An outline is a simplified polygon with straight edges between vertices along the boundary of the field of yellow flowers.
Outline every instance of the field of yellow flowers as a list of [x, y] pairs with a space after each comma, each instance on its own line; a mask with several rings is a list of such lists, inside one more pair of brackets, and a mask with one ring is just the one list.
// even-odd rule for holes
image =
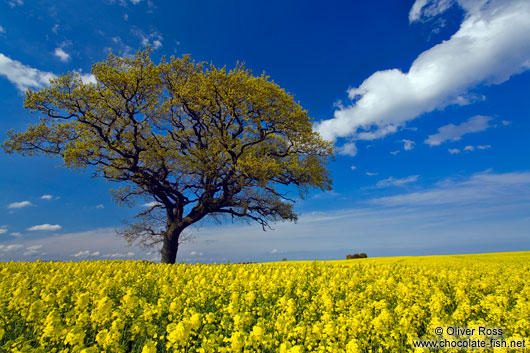
[[432, 328], [442, 325], [469, 327], [476, 325], [503, 328], [505, 338], [530, 338], [530, 252], [496, 254], [367, 259], [324, 262], [288, 262], [253, 264], [189, 265], [182, 264], [169, 265], [127, 261], [0, 263], [0, 352], [76, 352], [80, 353], [113, 352], [397, 352], [414, 351], [412, 343], [414, 339], [433, 337]]

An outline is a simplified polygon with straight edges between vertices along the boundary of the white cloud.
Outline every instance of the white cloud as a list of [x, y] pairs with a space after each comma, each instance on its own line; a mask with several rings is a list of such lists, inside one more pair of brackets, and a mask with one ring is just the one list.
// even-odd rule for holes
[[[467, 12], [459, 29], [453, 36], [419, 55], [406, 73], [396, 69], [375, 72], [358, 87], [347, 90], [352, 101], [351, 105], [335, 111], [334, 118], [315, 124], [315, 128], [325, 139], [334, 141], [339, 137], [351, 137], [351, 139], [374, 139], [383, 137], [423, 114], [453, 104], [468, 104], [473, 98], [468, 91], [482, 84], [499, 84], [506, 81], [512, 76], [530, 68], [530, 3], [526, 0], [492, 0], [479, 6], [475, 0], [462, 0], [457, 3]], [[411, 11], [410, 20], [416, 20], [423, 16], [430, 16], [440, 13], [449, 6], [449, 2], [417, 0]]]
[[5, 251], [12, 251], [17, 250], [24, 247], [20, 244], [11, 244], [9, 245], [0, 245], [0, 250]]
[[58, 25], [60, 24], [54, 24], [53, 28], [52, 26], [52, 31], [54, 34], [58, 34], [58, 30], [60, 26]]
[[146, 203], [141, 205], [141, 206], [146, 207], [153, 207], [159, 205], [160, 205], [160, 203], [153, 201], [152, 202]]
[[437, 146], [447, 141], [456, 141], [460, 140], [463, 135], [470, 133], [480, 132], [485, 130], [491, 126], [489, 121], [493, 120], [489, 117], [483, 116], [478, 115], [470, 118], [465, 122], [458, 125], [450, 124], [440, 127], [437, 134], [430, 135], [425, 141], [425, 143], [431, 146]]
[[341, 194], [331, 190], [332, 191], [328, 191], [314, 195], [312, 198], [313, 199], [325, 199], [337, 197], [341, 195]]
[[20, 232], [14, 232], [10, 233], [11, 236], [18, 237], [22, 235]]
[[502, 124], [505, 126], [512, 124], [511, 123], [511, 122], [506, 120], [502, 120]]
[[419, 179], [419, 175], [414, 175], [404, 178], [398, 179], [391, 177], [388, 178], [380, 181], [375, 185], [380, 188], [392, 186], [401, 186], [405, 184], [415, 182]]
[[81, 79], [82, 83], [87, 84], [97, 84], [97, 80], [95, 76], [92, 74], [85, 74], [76, 71], [76, 73], [78, 73]]
[[62, 49], [63, 48], [57, 47], [54, 52], [54, 55], [58, 57], [62, 62], [67, 62], [70, 60], [71, 56]]
[[14, 209], [21, 208], [33, 205], [28, 201], [22, 201], [20, 202], [15, 202], [8, 205], [7, 208]]
[[[485, 150], [491, 148], [491, 145], [478, 145], [476, 146], [468, 145], [464, 147], [463, 151], [466, 152], [471, 152], [477, 150]], [[456, 149], [452, 149], [454, 150], [449, 150], [450, 152], [453, 151], [459, 151], [454, 153], [460, 153], [460, 150]]]
[[357, 169], [357, 167], [352, 165], [351, 167], [350, 165], [350, 168], [352, 171]]
[[132, 257], [136, 254], [133, 252], [121, 253], [117, 252], [116, 253], [112, 253], [101, 255], [101, 257], [110, 258], [123, 258]]
[[276, 249], [274, 249], [269, 252], [272, 254], [278, 253], [278, 250]]
[[2, 234], [7, 233], [8, 229], [6, 228], [0, 228], [0, 234]]
[[39, 245], [28, 246], [26, 247], [26, 251], [22, 254], [25, 256], [35, 255], [40, 254], [44, 254], [39, 251], [38, 250], [42, 248], [42, 244], [37, 244]]
[[357, 148], [355, 142], [351, 142], [345, 144], [339, 148], [338, 149], [338, 153], [343, 155], [347, 155], [353, 157], [357, 155]]
[[24, 4], [23, 0], [8, 0], [8, 3], [11, 8], [13, 8], [17, 6], [22, 6]]
[[98, 204], [97, 206], [96, 204], [96, 209], [104, 209], [104, 205], [100, 204]]
[[413, 5], [409, 13], [409, 22], [412, 23], [426, 18], [433, 17], [442, 13], [446, 11], [450, 7], [454, 4], [454, 0], [417, 0]]
[[161, 41], [159, 40], [154, 40], [153, 43], [153, 49], [155, 50], [161, 48], [163, 46]]
[[72, 255], [72, 256], [77, 257], [88, 257], [90, 255], [90, 251], [88, 250], [83, 250], [85, 251], [80, 251]]
[[59, 225], [41, 224], [43, 225], [37, 225], [26, 229], [29, 231], [53, 231], [61, 229], [62, 227]]
[[[37, 250], [41, 251], [40, 258], [47, 261], [68, 261], [74, 259], [82, 259], [81, 256], [74, 257], [73, 255], [88, 250], [91, 257], [98, 257], [98, 259], [109, 259], [133, 257], [136, 254], [146, 254], [141, 248], [134, 246], [128, 247], [126, 240], [122, 237], [117, 235], [114, 228], [104, 228], [76, 233], [72, 233], [54, 234], [34, 240], [23, 238], [10, 238], [19, 242], [24, 239], [24, 247], [39, 245], [43, 246]], [[25, 257], [22, 252], [16, 252], [12, 251], [9, 255], [1, 256], [2, 261], [27, 261], [30, 259]], [[101, 249], [105, 249], [106, 253], [102, 256]]]
[[10, 59], [10, 58], [0, 53], [0, 75], [4, 76], [17, 87], [20, 91], [24, 92], [29, 88], [41, 88], [49, 83], [49, 79], [55, 78], [54, 74], [37, 70], [28, 66], [24, 65], [18, 61]]
[[452, 204], [459, 204], [463, 205], [476, 202], [481, 203], [489, 202], [493, 204], [501, 202], [515, 202], [519, 200], [527, 200], [530, 193], [530, 172], [494, 173], [488, 171], [475, 174], [464, 180], [456, 180], [448, 179], [435, 185], [432, 189], [424, 191], [379, 198], [372, 200], [373, 203], [391, 206], [418, 206]]
[[375, 176], [379, 174], [380, 173], [374, 172], [366, 172], [365, 174], [368, 176]]
[[400, 141], [404, 143], [404, 150], [408, 151], [413, 149], [415, 144], [415, 142], [411, 140], [404, 139]]
[[139, 4], [139, 3], [143, 1], [141, 0], [130, 0], [132, 4], [133, 3], [135, 5]]
[[395, 151], [394, 151], [388, 152], [393, 155], [396, 155], [401, 151], [397, 150]]
[[448, 149], [448, 152], [451, 154], [459, 154], [461, 151], [460, 150], [455, 148], [456, 149]]
[[158, 32], [156, 30], [151, 32], [152, 33], [147, 34], [140, 29], [136, 27], [130, 30], [133, 34], [140, 38], [141, 42], [143, 46], [151, 45], [152, 49], [156, 50], [162, 47], [163, 36]]
[[39, 198], [46, 200], [50, 200], [54, 197], [51, 195], [43, 195]]
[[0, 33], [6, 33], [5, 29], [1, 26], [0, 27]]

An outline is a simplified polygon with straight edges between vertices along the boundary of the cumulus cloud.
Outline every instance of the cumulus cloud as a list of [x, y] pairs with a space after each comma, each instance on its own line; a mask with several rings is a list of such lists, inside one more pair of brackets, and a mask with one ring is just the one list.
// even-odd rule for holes
[[22, 201], [20, 202], [15, 202], [8, 205], [7, 208], [14, 209], [22, 208], [25, 207], [33, 205], [28, 201]]
[[490, 149], [491, 147], [491, 145], [479, 145], [478, 144], [477, 149], [481, 150]]
[[357, 169], [357, 167], [352, 165], [351, 167], [350, 165], [350, 168], [352, 171]]
[[486, 116], [482, 116], [478, 115], [473, 117], [462, 123], [458, 125], [450, 124], [440, 127], [437, 134], [430, 135], [425, 141], [425, 143], [431, 146], [437, 146], [447, 141], [456, 141], [460, 140], [462, 136], [466, 134], [484, 131], [490, 127], [490, 122], [492, 118]]
[[[370, 140], [383, 137], [394, 132], [411, 120], [425, 113], [454, 104], [464, 105], [475, 99], [468, 91], [482, 84], [501, 84], [513, 76], [530, 68], [530, 3], [526, 0], [458, 0], [458, 5], [463, 8], [466, 14], [457, 32], [449, 39], [421, 53], [414, 61], [407, 73], [394, 69], [375, 72], [358, 87], [347, 90], [352, 105], [337, 108], [332, 119], [315, 124], [314, 128], [327, 140], [334, 141], [339, 137], [349, 137], [350, 141], [359, 139]], [[417, 21], [423, 18], [439, 14], [446, 10], [454, 1], [430, 0], [417, 0], [411, 10], [409, 17], [411, 21]]]
[[1, 227], [0, 230], [0, 234], [2, 234], [7, 233], [8, 229], [6, 228]]
[[71, 56], [67, 53], [60, 47], [56, 47], [58, 48], [55, 48], [54, 55], [59, 58], [62, 62], [67, 62], [70, 60]]
[[455, 148], [453, 149], [448, 149], [448, 152], [451, 154], [459, 154], [461, 152], [460, 149]]
[[100, 204], [98, 204], [97, 206], [96, 204], [96, 209], [104, 209], [104, 205]]
[[43, 195], [39, 198], [46, 200], [50, 200], [54, 197], [51, 195]]
[[276, 249], [274, 249], [269, 252], [272, 254], [278, 253], [278, 250]]
[[29, 231], [53, 231], [61, 229], [62, 227], [59, 225], [41, 224], [43, 225], [36, 225], [26, 229]]
[[20, 237], [22, 234], [19, 232], [13, 232], [11, 233], [10, 234], [10, 235], [16, 237]]
[[49, 80], [55, 77], [55, 75], [51, 73], [38, 70], [34, 68], [24, 65], [18, 61], [13, 60], [1, 53], [0, 54], [0, 75], [4, 76], [17, 87], [20, 91], [24, 92], [29, 88], [41, 88], [49, 83]]
[[415, 175], [411, 176], [399, 179], [391, 177], [388, 178], [380, 181], [375, 185], [379, 188], [380, 188], [392, 186], [400, 186], [417, 181], [419, 177], [419, 175]]
[[404, 143], [404, 150], [408, 151], [413, 149], [415, 144], [415, 142], [411, 140], [404, 139], [400, 141]]
[[358, 151], [356, 146], [355, 142], [351, 142], [345, 144], [338, 149], [338, 153], [343, 155], [347, 155], [352, 157], [356, 156]]
[[83, 84], [88, 84], [90, 83], [95, 84], [99, 82], [96, 80], [96, 76], [95, 76], [91, 74], [85, 74], [81, 71], [74, 70], [75, 73], [78, 74], [81, 79], [81, 82], [85, 83]]

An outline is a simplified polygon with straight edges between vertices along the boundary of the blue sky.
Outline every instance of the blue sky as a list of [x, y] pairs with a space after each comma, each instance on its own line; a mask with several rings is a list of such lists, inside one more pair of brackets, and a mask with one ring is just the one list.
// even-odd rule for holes
[[[530, 3], [526, 0], [434, 0], [359, 2], [268, 1], [264, 2], [230, 1], [183, 2], [139, 0], [71, 2], [0, 0], [0, 140], [5, 141], [7, 130], [23, 131], [39, 118], [22, 107], [25, 89], [44, 87], [51, 77], [75, 70], [89, 81], [91, 64], [105, 59], [110, 49], [114, 54], [129, 55], [148, 44], [153, 48], [152, 58], [157, 63], [162, 56], [189, 54], [196, 60], [233, 68], [239, 60], [258, 75], [265, 71], [274, 81], [293, 95], [313, 118], [314, 129], [337, 146], [337, 160], [329, 165], [333, 179], [333, 191], [324, 193], [314, 189], [305, 200], [297, 199], [295, 210], [301, 215], [298, 223], [275, 223], [272, 230], [263, 232], [258, 224], [204, 222], [189, 230], [190, 240], [180, 246], [177, 261], [220, 262], [331, 259], [342, 259], [347, 253], [366, 252], [370, 256], [422, 255], [530, 250]], [[146, 250], [128, 246], [113, 231], [142, 210], [150, 200], [140, 200], [136, 206], [120, 208], [111, 201], [108, 182], [59, 167], [61, 160], [0, 154], [0, 261], [112, 259], [159, 259], [158, 249]]]

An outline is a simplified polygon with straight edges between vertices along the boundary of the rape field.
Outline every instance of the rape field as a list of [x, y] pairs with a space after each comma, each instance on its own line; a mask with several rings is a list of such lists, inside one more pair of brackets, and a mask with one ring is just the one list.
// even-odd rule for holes
[[435, 337], [433, 329], [440, 326], [501, 328], [505, 339], [525, 339], [528, 347], [530, 332], [530, 252], [447, 256], [381, 258], [324, 262], [290, 262], [251, 264], [196, 265], [167, 265], [128, 261], [0, 263], [0, 352], [139, 352], [143, 353], [172, 352], [399, 352], [414, 351], [413, 340]]

